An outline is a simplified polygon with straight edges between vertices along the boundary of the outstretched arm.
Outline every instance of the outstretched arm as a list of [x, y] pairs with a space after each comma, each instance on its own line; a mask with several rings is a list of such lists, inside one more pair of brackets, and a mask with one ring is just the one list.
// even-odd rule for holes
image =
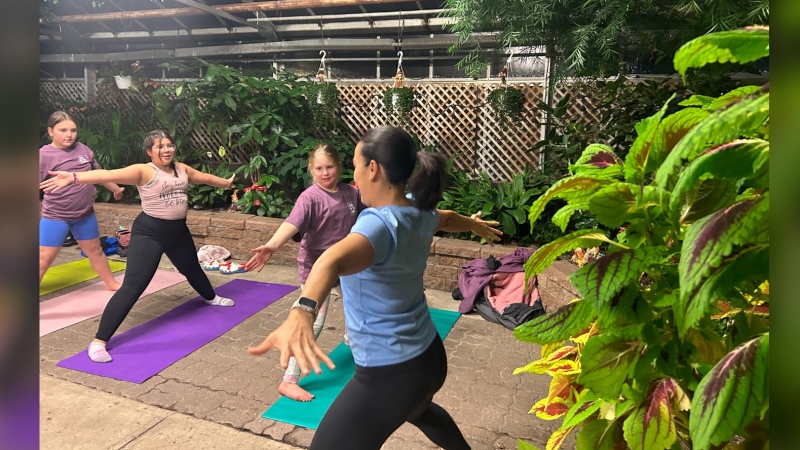
[[481, 220], [479, 214], [474, 215], [472, 218], [461, 215], [453, 211], [447, 210], [438, 210], [440, 217], [440, 222], [436, 231], [457, 232], [471, 232], [484, 238], [489, 244], [493, 246], [495, 241], [504, 233], [490, 226], [497, 222], [489, 222]]
[[146, 170], [154, 170], [145, 164], [135, 164], [121, 169], [105, 170], [94, 170], [83, 172], [49, 171], [48, 174], [54, 176], [40, 183], [39, 188], [47, 192], [54, 192], [61, 188], [74, 183], [87, 184], [94, 184], [117, 183], [129, 185], [139, 185], [144, 184], [145, 174]]
[[[331, 369], [335, 368], [329, 357], [317, 346], [312, 327], [315, 317], [312, 313], [293, 307], [284, 323], [271, 333], [260, 345], [248, 348], [249, 354], [260, 355], [276, 348], [280, 353], [280, 363], [282, 368], [287, 369], [290, 356], [294, 356], [303, 374], [308, 374], [312, 368], [319, 375], [321, 371], [319, 360], [323, 361]], [[339, 276], [353, 274], [368, 268], [373, 262], [375, 256], [373, 246], [366, 237], [357, 233], [350, 233], [347, 237], [325, 251], [315, 263], [305, 283], [301, 296], [320, 302], [327, 296]]]
[[183, 163], [178, 163], [186, 172], [188, 177], [188, 181], [193, 184], [205, 184], [213, 187], [230, 188], [235, 177], [234, 173], [230, 178], [226, 179], [207, 173], [199, 171]]
[[264, 266], [271, 258], [274, 252], [277, 251], [296, 234], [300, 230], [294, 225], [284, 221], [267, 243], [251, 250], [255, 254], [246, 264], [246, 270], [251, 271], [256, 269], [260, 272]]
[[107, 182], [105, 183], [101, 183], [102, 187], [103, 186], [112, 192], [115, 200], [120, 200], [122, 197], [124, 190], [124, 188], [113, 182]]

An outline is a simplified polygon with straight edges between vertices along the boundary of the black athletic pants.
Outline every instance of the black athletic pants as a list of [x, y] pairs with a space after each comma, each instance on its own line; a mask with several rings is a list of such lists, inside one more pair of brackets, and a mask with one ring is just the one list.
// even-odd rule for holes
[[136, 302], [145, 290], [152, 279], [158, 267], [162, 254], [166, 254], [178, 271], [186, 277], [190, 285], [203, 297], [210, 300], [215, 297], [214, 289], [199, 263], [194, 243], [185, 219], [173, 220], [158, 219], [141, 212], [134, 221], [131, 231], [131, 236], [127, 254], [127, 265], [121, 288], [112, 296], [102, 314], [96, 338], [107, 342], [111, 338]]
[[469, 445], [449, 413], [432, 401], [434, 395], [442, 386], [447, 376], [447, 363], [445, 349], [438, 333], [433, 342], [423, 354], [403, 363], [377, 367], [356, 367], [355, 375], [346, 385], [323, 418], [312, 440], [309, 450], [378, 450], [391, 434], [406, 421], [419, 428], [432, 442], [446, 450], [470, 450]]

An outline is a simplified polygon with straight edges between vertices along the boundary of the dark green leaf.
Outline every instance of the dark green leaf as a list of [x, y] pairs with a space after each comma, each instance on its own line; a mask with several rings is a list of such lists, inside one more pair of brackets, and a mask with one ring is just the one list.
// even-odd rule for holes
[[674, 68], [684, 77], [688, 68], [700, 68], [710, 63], [745, 63], [755, 61], [769, 55], [769, 27], [756, 26], [743, 29], [716, 32], [703, 35], [686, 43], [674, 54]]
[[697, 388], [691, 403], [691, 411], [689, 427], [694, 449], [705, 450], [729, 440], [753, 420], [762, 408], [769, 400], [769, 333], [742, 344], [733, 350], [715, 365], [711, 372], [704, 376]]
[[588, 340], [581, 354], [580, 360], [581, 372], [577, 381], [594, 392], [598, 397], [609, 400], [617, 400], [630, 370], [635, 364], [638, 359], [640, 343], [635, 337], [639, 333], [638, 327], [631, 327], [631, 329], [619, 334], [600, 334], [593, 337]]
[[622, 439], [622, 434], [618, 422], [601, 419], [596, 419], [583, 424], [576, 438], [576, 450], [615, 450], [619, 448], [619, 443]]
[[603, 242], [607, 242], [617, 246], [619, 244], [608, 239], [606, 235], [602, 231], [594, 229], [579, 230], [559, 238], [543, 246], [533, 253], [524, 265], [525, 269], [525, 280], [529, 280], [533, 276], [539, 274], [551, 264], [557, 257], [566, 252], [579, 247], [583, 248], [594, 247]]
[[627, 182], [640, 181], [647, 164], [651, 149], [658, 135], [659, 126], [669, 104], [675, 95], [673, 94], [657, 113], [637, 123], [635, 127], [637, 133], [637, 137], [634, 141], [626, 157], [625, 164], [625, 178]]
[[541, 214], [545, 206], [549, 200], [559, 197], [564, 199], [571, 203], [581, 202], [585, 203], [598, 189], [609, 184], [609, 180], [599, 178], [580, 176], [575, 176], [560, 180], [555, 183], [530, 206], [529, 219], [532, 227]]

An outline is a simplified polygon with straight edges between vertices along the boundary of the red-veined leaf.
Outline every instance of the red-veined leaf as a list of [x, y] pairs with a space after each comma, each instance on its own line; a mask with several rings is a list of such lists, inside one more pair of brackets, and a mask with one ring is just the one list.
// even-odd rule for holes
[[569, 434], [575, 427], [569, 427], [567, 428], [560, 428], [553, 433], [548, 440], [546, 446], [546, 450], [558, 450], [563, 442]]
[[690, 400], [673, 378], [667, 378], [655, 382], [643, 405], [636, 409], [624, 422], [623, 429], [625, 439], [632, 450], [658, 450], [670, 448], [677, 438], [676, 427], [674, 417], [678, 410], [689, 410]]
[[588, 389], [584, 389], [578, 396], [576, 403], [572, 406], [566, 414], [562, 426], [563, 427], [579, 426], [584, 420], [597, 413], [600, 408], [602, 402], [597, 399], [596, 395]]
[[641, 180], [649, 158], [651, 149], [656, 141], [661, 120], [671, 100], [675, 97], [674, 93], [657, 113], [638, 122], [635, 126], [637, 137], [632, 144], [625, 160], [625, 180], [629, 182], [637, 182]]
[[640, 343], [634, 336], [638, 335], [641, 325], [624, 330], [623, 334], [600, 334], [590, 339], [583, 350], [580, 359], [581, 372], [578, 378], [578, 383], [595, 392], [600, 398], [609, 399], [617, 399], [630, 370], [638, 360]]
[[[652, 219], [658, 216], [663, 207], [667, 205], [668, 193], [662, 189], [654, 186], [643, 186], [621, 182], [609, 185], [597, 191], [589, 201], [589, 209], [598, 222], [611, 228], [615, 228], [634, 219], [645, 217], [644, 211], [649, 210], [648, 216]], [[652, 207], [658, 207], [656, 211], [650, 211]]]
[[717, 111], [707, 117], [688, 132], [678, 143], [667, 156], [656, 173], [655, 183], [659, 186], [666, 188], [677, 168], [685, 158], [691, 160], [698, 155], [715, 146], [732, 141], [758, 130], [769, 117], [769, 93], [759, 92], [736, 103], [725, 109]]
[[768, 403], [769, 393], [769, 333], [738, 346], [716, 364], [712, 370], [703, 378], [695, 391], [691, 404], [691, 413], [689, 423], [690, 433], [695, 450], [705, 450], [728, 440], [743, 430], [759, 413], [764, 405]]
[[536, 402], [529, 412], [530, 413], [535, 413], [540, 419], [549, 420], [553, 420], [564, 415], [569, 408], [563, 398], [556, 398], [551, 400], [546, 397]]
[[611, 252], [597, 260], [586, 265], [569, 276], [572, 285], [582, 295], [583, 301], [589, 301], [598, 313], [624, 286], [639, 278], [647, 266], [660, 255], [653, 247], [642, 247], [635, 249], [627, 249]]

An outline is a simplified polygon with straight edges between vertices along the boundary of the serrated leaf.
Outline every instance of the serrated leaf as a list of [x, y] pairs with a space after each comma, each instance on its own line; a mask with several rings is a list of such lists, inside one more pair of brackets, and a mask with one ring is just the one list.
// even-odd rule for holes
[[625, 180], [629, 182], [640, 181], [641, 176], [646, 168], [651, 149], [656, 141], [661, 120], [675, 94], [673, 94], [656, 114], [642, 120], [635, 125], [637, 136], [631, 146], [625, 160]]
[[562, 232], [564, 232], [568, 224], [571, 217], [579, 208], [578, 206], [567, 204], [556, 212], [551, 219], [551, 222], [558, 226]]
[[686, 71], [690, 68], [700, 68], [710, 63], [745, 63], [754, 61], [769, 55], [769, 27], [756, 26], [742, 29], [717, 32], [704, 35], [694, 39], [681, 46], [674, 56], [674, 67], [685, 80]]
[[614, 152], [610, 146], [603, 144], [593, 143], [586, 147], [576, 162], [570, 166], [570, 170], [576, 175], [605, 178], [613, 177], [621, 173], [623, 162]]
[[738, 184], [736, 180], [718, 179], [703, 179], [691, 188], [684, 191], [676, 199], [675, 210], [670, 207], [670, 211], [675, 215], [675, 220], [682, 224], [690, 223], [722, 209], [730, 205], [735, 202]]
[[717, 111], [707, 117], [688, 132], [678, 143], [667, 156], [656, 173], [655, 184], [665, 188], [683, 159], [691, 160], [711, 147], [730, 142], [743, 136], [757, 131], [769, 117], [769, 93], [764, 93], [745, 98], [725, 109]]
[[596, 393], [600, 398], [609, 399], [617, 399], [630, 370], [638, 359], [639, 341], [625, 336], [601, 334], [594, 337], [588, 341], [580, 357], [581, 372], [578, 378], [578, 382]]
[[612, 298], [626, 285], [638, 279], [649, 264], [660, 255], [653, 247], [641, 247], [634, 249], [628, 249], [612, 252], [586, 265], [569, 276], [572, 285], [582, 295], [583, 301], [587, 301], [593, 305], [595, 311], [600, 312], [602, 308], [607, 307]]
[[541, 214], [547, 202], [554, 198], [562, 198], [571, 203], [584, 203], [600, 188], [610, 183], [609, 180], [595, 177], [577, 176], [561, 179], [555, 183], [531, 205], [528, 216], [532, 229], [536, 221]]
[[533, 361], [520, 368], [516, 368], [513, 372], [514, 375], [525, 372], [530, 373], [537, 374], [565, 372], [572, 372], [579, 368], [575, 363], [574, 359], [578, 351], [577, 347], [571, 346], [565, 346], [557, 350], [538, 360]]
[[714, 97], [707, 96], [703, 95], [696, 94], [678, 103], [678, 105], [683, 106], [694, 106], [705, 107], [711, 104], [714, 99]]
[[732, 257], [727, 258], [726, 263], [712, 270], [709, 276], [697, 290], [681, 296], [675, 307], [674, 313], [679, 335], [683, 337], [706, 313], [709, 307], [728, 293], [732, 287], [742, 281], [753, 279], [766, 279], [769, 275], [769, 246], [757, 245], [749, 247], [743, 247]]
[[540, 344], [544, 344], [566, 340], [588, 327], [597, 315], [589, 303], [579, 300], [563, 306], [554, 311], [534, 318], [516, 327], [513, 331], [516, 338], [523, 341]]
[[578, 426], [585, 420], [598, 412], [602, 402], [588, 389], [584, 389], [576, 402], [565, 415], [564, 419], [562, 423], [562, 427]]
[[517, 446], [518, 444], [517, 450], [541, 450], [536, 446], [534, 445], [521, 440], [522, 439], [517, 439]]
[[[666, 204], [667, 194], [663, 189], [653, 186], [643, 186], [626, 183], [613, 183], [599, 190], [593, 195], [589, 202], [589, 209], [599, 223], [611, 228], [616, 228], [634, 219], [644, 217], [644, 209], [659, 205], [660, 210], [660, 205]], [[658, 214], [651, 214], [650, 219], [654, 218]]]
[[680, 206], [686, 199], [685, 193], [703, 178], [740, 180], [751, 176], [761, 171], [769, 161], [769, 142], [758, 139], [745, 140], [739, 139], [725, 144], [707, 152], [690, 163], [681, 175], [672, 192], [670, 200], [670, 210], [684, 212], [687, 208], [691, 209], [691, 205]]
[[579, 230], [559, 238], [541, 247], [536, 252], [535, 251], [524, 265], [525, 269], [525, 280], [527, 281], [532, 277], [539, 274], [551, 264], [557, 257], [566, 252], [579, 247], [584, 248], [597, 246], [603, 242], [607, 242], [622, 247], [619, 243], [612, 241], [601, 231], [594, 229]]
[[554, 420], [564, 415], [569, 408], [561, 397], [549, 401], [548, 398], [542, 398], [534, 404], [529, 413], [534, 413], [539, 418], [545, 420]]
[[577, 450], [615, 450], [619, 448], [618, 444], [622, 437], [619, 425], [616, 421], [610, 421], [602, 419], [597, 419], [583, 424], [576, 438], [576, 446]]
[[763, 197], [744, 200], [697, 221], [687, 229], [681, 253], [681, 259], [678, 266], [681, 283], [680, 287], [682, 302], [693, 292], [710, 276], [711, 270], [720, 266], [724, 258], [731, 254], [734, 246], [742, 246], [747, 244], [768, 242], [769, 220], [769, 196], [767, 192]]
[[553, 433], [548, 440], [546, 446], [546, 450], [558, 450], [563, 442], [569, 434], [575, 427], [570, 427], [565, 429], [560, 428]]
[[695, 108], [685, 108], [663, 119], [659, 126], [648, 163], [645, 171], [649, 173], [657, 169], [663, 162], [666, 157], [683, 137], [694, 127], [700, 123], [712, 113], [703, 109]]
[[692, 400], [689, 428], [694, 448], [698, 450], [704, 450], [728, 440], [740, 431], [756, 417], [769, 398], [769, 332], [741, 345], [726, 355], [699, 383]]
[[761, 88], [760, 86], [752, 85], [748, 85], [739, 87], [713, 100], [708, 106], [708, 110], [716, 110], [727, 106], [732, 103], [738, 101], [747, 96], [758, 92]]
[[687, 410], [689, 406], [689, 399], [674, 379], [668, 378], [658, 381], [654, 384], [643, 405], [636, 409], [624, 422], [623, 429], [625, 440], [632, 450], [669, 449], [677, 439], [676, 425], [673, 416], [680, 410]]

